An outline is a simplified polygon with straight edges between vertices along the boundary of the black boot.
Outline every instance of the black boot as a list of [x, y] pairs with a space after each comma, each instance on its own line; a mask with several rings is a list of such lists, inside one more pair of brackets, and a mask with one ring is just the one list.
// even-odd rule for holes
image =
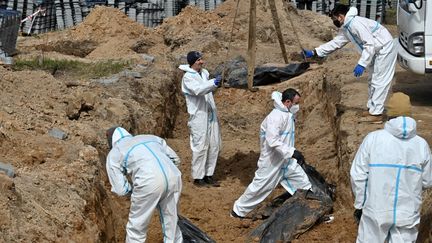
[[203, 180], [209, 185], [215, 187], [220, 187], [220, 184], [216, 181], [214, 180], [212, 176], [205, 176]]
[[207, 187], [207, 184], [204, 179], [194, 179], [194, 180], [193, 184], [198, 187]]
[[290, 193], [286, 192], [284, 194], [280, 195], [274, 199], [272, 200], [271, 205], [273, 207], [278, 207], [282, 205], [285, 201], [292, 197], [292, 195]]
[[245, 217], [240, 216], [235, 213], [233, 209], [230, 213], [230, 216], [234, 218], [244, 219]]

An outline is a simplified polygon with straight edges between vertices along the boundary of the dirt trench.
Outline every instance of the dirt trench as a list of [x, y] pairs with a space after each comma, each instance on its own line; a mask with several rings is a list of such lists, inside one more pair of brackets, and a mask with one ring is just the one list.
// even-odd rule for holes
[[[301, 92], [303, 101], [297, 124], [297, 148], [304, 152], [307, 161], [318, 169], [329, 181], [337, 186], [338, 202], [335, 207], [336, 212], [350, 207], [351, 201], [350, 194], [346, 187], [339, 184], [348, 182], [347, 174], [339, 172], [347, 167], [344, 162], [346, 151], [346, 141], [339, 128], [341, 111], [339, 106], [341, 95], [337, 78], [325, 74], [327, 68], [318, 68], [301, 76], [285, 82], [270, 86], [263, 87], [256, 93], [238, 89], [220, 89], [215, 94], [222, 129], [223, 149], [216, 169], [215, 176], [221, 183], [221, 188], [208, 188], [204, 189], [193, 186], [190, 174], [190, 162], [191, 157], [189, 145], [188, 131], [186, 125], [188, 117], [183, 96], [180, 92], [176, 92], [177, 105], [175, 109], [178, 113], [175, 126], [164, 135], [173, 134], [168, 137], [168, 142], [178, 153], [182, 160], [180, 168], [183, 174], [183, 191], [180, 203], [180, 212], [208, 234], [218, 242], [239, 242], [244, 241], [247, 235], [261, 221], [253, 221], [239, 222], [229, 217], [228, 213], [233, 203], [252, 180], [259, 155], [258, 134], [260, 123], [272, 108], [271, 92], [275, 90], [282, 91], [290, 86], [296, 88]], [[100, 190], [97, 198], [103, 199], [102, 210], [98, 214], [104, 218], [101, 227], [106, 230], [103, 234], [116, 241], [121, 243], [125, 233], [124, 228], [126, 223], [129, 204], [128, 200], [115, 197], [108, 191]], [[156, 213], [148, 233], [149, 242], [158, 242], [162, 240], [158, 217]], [[331, 239], [332, 235], [340, 230], [339, 224], [346, 224], [347, 217], [343, 216], [335, 221], [339, 226], [322, 229], [318, 226], [316, 229], [322, 237], [323, 232]], [[348, 226], [347, 235], [340, 236], [347, 241], [352, 241], [356, 231], [354, 223]], [[316, 240], [316, 232], [309, 236], [306, 232], [298, 242], [306, 240]], [[284, 191], [279, 186], [262, 205]], [[177, 72], [174, 83], [179, 84], [181, 75]]]
[[[320, 224], [299, 237], [295, 242], [354, 242], [357, 228], [352, 217], [352, 199], [349, 178], [350, 163], [363, 137], [369, 132], [383, 127], [358, 123], [358, 111], [362, 110], [367, 96], [367, 78], [354, 79], [351, 72], [358, 58], [350, 45], [328, 58], [323, 65], [313, 65], [308, 72], [291, 80], [262, 88], [256, 93], [235, 89], [219, 89], [215, 94], [222, 131], [223, 145], [215, 175], [221, 183], [221, 188], [197, 188], [192, 185], [190, 175], [190, 153], [185, 103], [179, 89], [180, 78], [172, 64], [192, 49], [204, 52], [210, 72], [227, 58], [225, 54], [233, 22], [235, 1], [225, 1], [215, 12], [205, 12], [189, 7], [182, 14], [168, 19], [158, 29], [150, 30], [138, 25], [118, 10], [107, 8], [96, 8], [83, 24], [68, 31], [49, 33], [43, 36], [19, 41], [20, 57], [48, 56], [57, 59], [78, 60], [88, 63], [99, 60], [118, 59], [132, 61], [146, 74], [141, 78], [120, 79], [117, 83], [101, 85], [89, 80], [59, 80], [66, 77], [31, 71], [8, 72], [0, 68], [0, 102], [0, 158], [16, 166], [18, 175], [13, 181], [0, 177], [0, 239], [6, 242], [55, 242], [59, 240], [80, 242], [123, 242], [130, 200], [111, 194], [104, 167], [106, 144], [103, 130], [115, 124], [120, 124], [134, 133], [150, 133], [165, 137], [182, 158], [183, 188], [180, 204], [181, 213], [219, 242], [242, 242], [259, 221], [231, 219], [228, 214], [233, 204], [253, 178], [259, 153], [258, 136], [260, 123], [272, 108], [270, 95], [273, 90], [281, 91], [289, 87], [298, 88], [304, 97], [297, 123], [296, 146], [304, 153], [308, 162], [317, 168], [329, 182], [337, 185], [337, 198], [334, 208], [335, 220], [330, 224]], [[330, 38], [335, 30], [329, 18], [307, 11], [298, 11], [293, 16], [305, 48], [313, 48]], [[257, 64], [272, 62], [283, 62], [265, 0], [258, 9], [258, 22]], [[246, 54], [248, 4], [241, 4], [230, 57]], [[430, 219], [432, 204], [430, 191], [425, 195], [424, 216], [418, 242], [426, 242], [431, 238]], [[424, 137], [431, 143], [432, 139], [428, 120], [432, 122], [430, 104], [416, 108], [416, 113], [424, 122], [419, 124]], [[162, 242], [159, 220], [155, 214], [148, 234], [149, 242]], [[62, 129], [70, 136], [65, 142], [47, 136], [47, 130], [54, 126]], [[288, 51], [297, 52], [298, 48], [290, 29], [283, 28]], [[281, 16], [281, 26], [290, 26], [286, 18]], [[278, 187], [268, 200], [284, 191]]]
[[[345, 76], [339, 74], [330, 66], [314, 66], [307, 73], [285, 82], [263, 87], [256, 93], [238, 89], [219, 89], [215, 95], [222, 132], [223, 146], [214, 176], [221, 182], [221, 188], [197, 188], [193, 186], [190, 174], [190, 163], [191, 157], [187, 126], [187, 114], [182, 94], [176, 93], [178, 102], [176, 123], [172, 131], [173, 136], [167, 142], [177, 151], [183, 161], [180, 168], [183, 174], [183, 188], [180, 204], [180, 213], [188, 218], [218, 242], [244, 242], [247, 235], [261, 222], [251, 220], [239, 221], [228, 216], [234, 202], [243, 192], [254, 176], [259, 155], [258, 134], [260, 123], [273, 107], [270, 97], [272, 91], [276, 90], [281, 91], [290, 87], [298, 89], [302, 95], [301, 111], [296, 124], [297, 129], [296, 147], [304, 153], [308, 162], [317, 168], [329, 182], [336, 185], [337, 196], [334, 207], [335, 220], [329, 224], [319, 224], [292, 242], [354, 242], [357, 235], [357, 227], [352, 216], [353, 211], [349, 172], [351, 162], [361, 140], [367, 131], [378, 129], [378, 126], [357, 123], [358, 113], [361, 109], [356, 106], [351, 106], [350, 102], [356, 102], [355, 98], [349, 102], [345, 100], [348, 96], [352, 99], [351, 93], [356, 90], [343, 88]], [[426, 209], [423, 215], [418, 242], [427, 242], [430, 232], [428, 225], [430, 213]], [[149, 231], [149, 242], [161, 242], [161, 232], [157, 216], [155, 216]], [[283, 192], [283, 188], [278, 187], [257, 209]], [[178, 74], [175, 83], [181, 82]], [[431, 208], [427, 200], [424, 206]]]
[[[130, 115], [121, 124], [129, 124], [128, 131], [134, 134], [154, 134], [161, 137], [166, 138], [172, 137], [172, 133], [178, 112], [178, 101], [176, 93], [179, 87], [174, 75], [170, 80], [165, 80], [165, 84], [144, 83], [139, 80], [130, 80], [129, 84], [133, 93], [131, 98], [135, 101], [145, 110], [152, 114], [153, 120], [147, 119], [141, 114], [134, 115], [133, 111], [129, 110]], [[101, 233], [101, 242], [124, 242], [125, 236], [125, 227], [127, 222], [130, 204], [129, 198], [119, 197], [115, 196], [110, 190], [111, 187], [107, 178], [105, 164], [107, 151], [104, 145], [99, 149], [100, 161], [101, 180], [105, 183], [98, 185], [93, 198], [93, 210], [96, 215], [98, 225]], [[155, 242], [151, 235], [148, 235], [148, 242]], [[149, 103], [153, 103], [151, 111], [149, 108]]]
[[[110, 191], [110, 187], [105, 174], [105, 158], [107, 151], [104, 130], [115, 124], [120, 124], [134, 133], [150, 133], [165, 137], [170, 137], [177, 113], [176, 86], [170, 74], [166, 74], [167, 70], [154, 68], [150, 72], [146, 68], [134, 70], [141, 73], [142, 78], [122, 77], [113, 83], [102, 83], [97, 80], [76, 80], [73, 86], [67, 86], [69, 81], [67, 76], [55, 77], [45, 71], [11, 71], [0, 67], [2, 97], [0, 101], [3, 105], [0, 111], [0, 161], [11, 164], [15, 169], [16, 178], [0, 175], [0, 242], [56, 242], [60, 239], [75, 242], [124, 242], [124, 227], [127, 217], [129, 203], [127, 199], [115, 197]], [[62, 131], [65, 137], [58, 138], [52, 136], [48, 133], [53, 127]]]
[[[11, 194], [1, 194], [0, 203], [4, 203], [3, 197], [10, 198], [4, 206], [10, 211], [0, 224], [10, 220], [15, 229], [6, 232], [1, 226], [4, 241], [54, 241], [59, 238], [80, 242], [123, 242], [130, 203], [128, 198], [120, 198], [112, 194], [105, 173], [106, 145], [102, 128], [115, 124], [124, 124], [132, 133], [151, 133], [166, 138], [182, 159], [183, 189], [180, 204], [180, 213], [188, 218], [218, 242], [244, 242], [247, 235], [261, 222], [251, 220], [239, 221], [228, 216], [234, 202], [243, 192], [254, 176], [259, 155], [258, 136], [260, 123], [273, 107], [270, 97], [272, 91], [293, 87], [299, 90], [303, 99], [297, 123], [296, 147], [304, 153], [308, 163], [316, 167], [329, 182], [337, 186], [337, 197], [334, 208], [335, 220], [330, 224], [318, 224], [293, 242], [353, 242], [356, 236], [357, 226], [352, 218], [352, 199], [348, 173], [352, 158], [365, 131], [379, 128], [356, 123], [359, 108], [351, 103], [359, 103], [354, 94], [365, 87], [358, 84], [343, 84], [344, 77], [333, 70], [332, 65], [326, 66], [314, 65], [308, 72], [291, 80], [261, 88], [255, 93], [239, 89], [219, 89], [215, 94], [222, 131], [223, 146], [215, 176], [221, 183], [221, 188], [195, 188], [190, 177], [190, 153], [185, 102], [179, 88], [181, 73], [172, 71], [170, 75], [162, 75], [163, 84], [157, 79], [158, 71], [154, 70], [142, 79], [127, 79], [105, 86], [79, 86], [61, 91], [74, 94], [72, 100], [84, 100], [84, 104], [93, 104], [94, 109], [83, 111], [78, 120], [67, 119], [62, 127], [68, 129], [70, 136], [77, 136], [78, 142], [73, 138], [66, 145], [43, 136], [30, 144], [23, 142], [29, 134], [0, 133], [6, 137], [2, 142], [3, 153], [8, 156], [22, 157], [22, 150], [12, 154], [14, 145], [20, 144], [35, 149], [25, 153], [30, 153], [31, 170], [22, 165], [15, 180], [16, 192]], [[148, 242], [162, 242], [162, 235], [158, 217], [155, 213], [148, 234]], [[426, 242], [431, 233], [427, 225], [430, 219], [430, 194], [419, 235], [419, 242]], [[261, 206], [284, 191], [279, 186]], [[88, 89], [102, 100], [94, 104], [88, 96]], [[31, 87], [31, 81], [22, 84], [20, 79], [13, 79], [18, 87]], [[66, 102], [59, 110], [68, 110], [67, 105], [75, 102]], [[43, 130], [45, 123], [38, 124], [35, 131]], [[55, 82], [50, 77], [46, 83]], [[38, 111], [39, 107], [35, 106], [31, 110]], [[10, 115], [21, 115], [19, 111]], [[15, 127], [25, 126], [17, 123]], [[63, 159], [62, 154], [70, 156]]]

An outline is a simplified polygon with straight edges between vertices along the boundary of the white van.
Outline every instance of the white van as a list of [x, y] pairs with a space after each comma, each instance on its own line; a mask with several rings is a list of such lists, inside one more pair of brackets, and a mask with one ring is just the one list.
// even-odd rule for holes
[[420, 0], [399, 0], [398, 5], [397, 21], [399, 36], [398, 59], [399, 64], [404, 68], [418, 74], [432, 74], [432, 1]]

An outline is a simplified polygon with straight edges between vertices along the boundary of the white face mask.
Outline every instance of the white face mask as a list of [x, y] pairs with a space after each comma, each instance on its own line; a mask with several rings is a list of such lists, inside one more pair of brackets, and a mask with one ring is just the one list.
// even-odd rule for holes
[[296, 114], [299, 110], [300, 108], [299, 104], [294, 104], [296, 105], [292, 105], [289, 109], [289, 110], [292, 114]]

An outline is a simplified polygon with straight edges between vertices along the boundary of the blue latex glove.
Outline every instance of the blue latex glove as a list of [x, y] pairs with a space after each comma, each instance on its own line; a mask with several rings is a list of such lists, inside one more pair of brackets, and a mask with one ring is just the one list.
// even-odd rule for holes
[[215, 86], [219, 86], [222, 78], [219, 74], [217, 77], [216, 75], [216, 78], [214, 80], [214, 84]]
[[306, 58], [310, 58], [314, 56], [314, 52], [311, 50], [303, 49], [303, 54]]
[[364, 71], [365, 67], [361, 66], [362, 65], [357, 64], [354, 70], [353, 69], [354, 75], [355, 77], [359, 77], [362, 76], [362, 75]]

